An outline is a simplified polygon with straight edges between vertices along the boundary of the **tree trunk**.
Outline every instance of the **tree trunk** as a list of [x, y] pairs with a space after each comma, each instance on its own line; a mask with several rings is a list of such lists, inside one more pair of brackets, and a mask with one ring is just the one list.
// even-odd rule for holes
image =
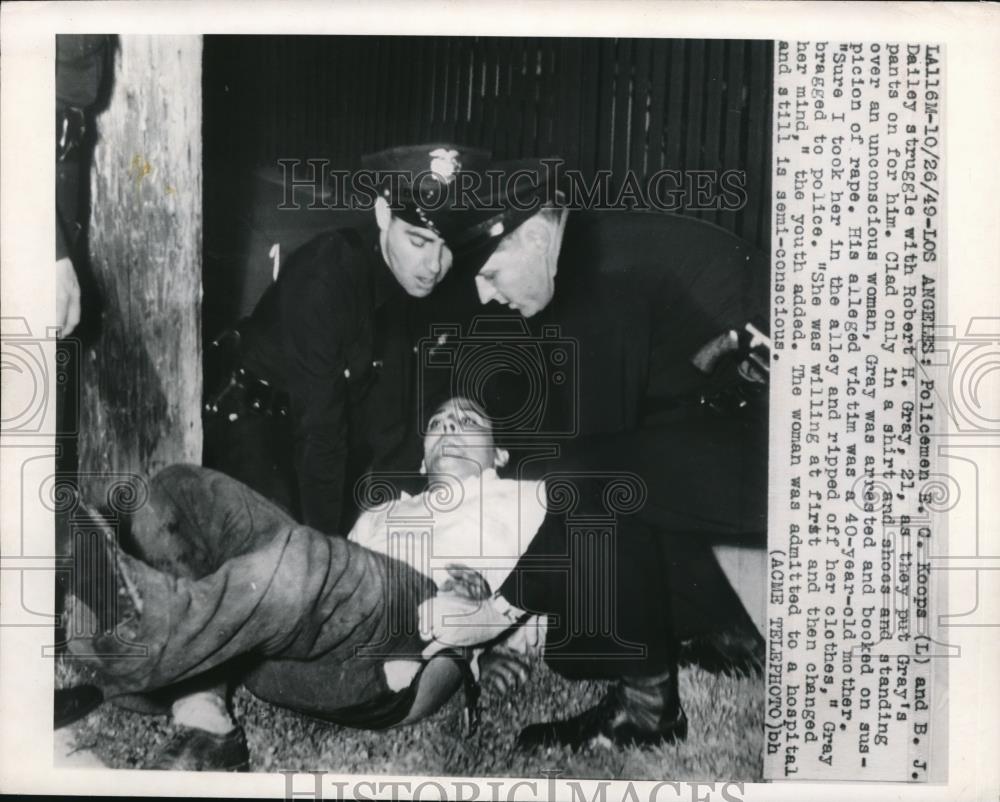
[[202, 442], [200, 411], [202, 390], [200, 322], [202, 235], [201, 76], [202, 38], [194, 36], [122, 36], [119, 41], [109, 107], [96, 119], [97, 139], [91, 175], [90, 257], [101, 305], [100, 332], [83, 358], [80, 418], [80, 474], [85, 495], [96, 504], [119, 508], [141, 503], [142, 482], [162, 467], [178, 461], [200, 462]]

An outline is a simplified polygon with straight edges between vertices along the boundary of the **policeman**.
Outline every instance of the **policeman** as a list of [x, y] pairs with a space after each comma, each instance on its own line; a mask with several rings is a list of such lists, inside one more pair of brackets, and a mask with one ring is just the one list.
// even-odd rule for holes
[[111, 50], [109, 37], [104, 35], [58, 35], [56, 39], [56, 186], [57, 211], [56, 232], [57, 314], [61, 338], [70, 335], [81, 319], [80, 288], [74, 264], [74, 253], [83, 225], [79, 214], [85, 206], [80, 200], [88, 182], [82, 171], [87, 163], [88, 131], [93, 111], [100, 101], [107, 63]]
[[[757, 351], [766, 329], [768, 270], [763, 257], [725, 231], [683, 217], [636, 212], [568, 210], [555, 203], [526, 217], [520, 208], [499, 215], [488, 230], [495, 233], [461, 266], [475, 277], [465, 282], [466, 304], [500, 304], [522, 319], [533, 342], [542, 342], [546, 327], [576, 347], [574, 380], [522, 399], [541, 398], [546, 407], [540, 432], [545, 442], [557, 444], [559, 455], [545, 469], [588, 476], [587, 485], [622, 472], [640, 476], [647, 492], [642, 512], [623, 522], [613, 562], [617, 630], [601, 645], [557, 626], [549, 635], [546, 657], [549, 665], [570, 678], [614, 678], [619, 680], [602, 704], [569, 720], [533, 726], [521, 733], [522, 746], [559, 743], [579, 746], [598, 738], [621, 744], [675, 740], [686, 735], [686, 722], [678, 695], [676, 668], [680, 635], [703, 637], [711, 629], [700, 622], [739, 622], [749, 636], [726, 642], [732, 652], [711, 655], [724, 664], [731, 656], [759, 660], [759, 639], [707, 547], [705, 537], [762, 538], [766, 528], [767, 425], [766, 362]], [[580, 616], [566, 605], [588, 602], [565, 598], [555, 574], [537, 567], [570, 552], [566, 528], [550, 527], [536, 538], [522, 563], [536, 563], [500, 589], [506, 599], [521, 609], [553, 613], [564, 623]], [[502, 399], [515, 411], [521, 404], [514, 383], [497, 380], [492, 387], [460, 388], [493, 410]], [[616, 642], [642, 643], [647, 651], [642, 659], [618, 659]], [[581, 594], [593, 591], [589, 574], [576, 582]], [[603, 489], [582, 487], [581, 497], [602, 498]], [[598, 660], [579, 660], [580, 653], [607, 652]], [[536, 168], [539, 183], [545, 183], [547, 171]]]
[[238, 354], [234, 368], [216, 379], [206, 403], [205, 465], [227, 473], [281, 504], [303, 522], [325, 533], [345, 533], [354, 519], [354, 484], [367, 470], [419, 465], [419, 439], [404, 437], [413, 426], [413, 342], [418, 299], [428, 296], [448, 274], [464, 227], [477, 223], [476, 211], [457, 202], [456, 184], [463, 172], [480, 173], [487, 166], [489, 154], [480, 150], [442, 143], [392, 148], [362, 158], [371, 185], [379, 190], [370, 222], [362, 227], [324, 232], [295, 252], [249, 318], [218, 344], [236, 343]]

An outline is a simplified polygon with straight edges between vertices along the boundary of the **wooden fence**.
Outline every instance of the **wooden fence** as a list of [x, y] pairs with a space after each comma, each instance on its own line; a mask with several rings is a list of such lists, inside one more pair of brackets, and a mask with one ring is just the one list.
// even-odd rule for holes
[[766, 41], [447, 37], [288, 37], [206, 36], [204, 64], [206, 183], [221, 179], [222, 171], [272, 165], [280, 158], [327, 158], [335, 168], [355, 168], [362, 153], [401, 143], [447, 140], [489, 148], [497, 158], [559, 155], [589, 181], [598, 170], [611, 170], [613, 191], [631, 169], [640, 179], [662, 170], [744, 170], [747, 202], [743, 209], [688, 212], [718, 224], [767, 250], [769, 246], [770, 143], [772, 44]]

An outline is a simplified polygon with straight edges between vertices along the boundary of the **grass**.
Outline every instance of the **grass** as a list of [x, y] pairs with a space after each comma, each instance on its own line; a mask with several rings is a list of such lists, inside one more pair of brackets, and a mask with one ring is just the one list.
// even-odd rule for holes
[[[235, 713], [247, 732], [253, 771], [320, 770], [348, 774], [367, 774], [540, 777], [545, 770], [555, 770], [570, 778], [760, 781], [763, 771], [764, 688], [762, 678], [733, 678], [713, 675], [696, 668], [681, 669], [680, 683], [683, 703], [691, 724], [687, 742], [647, 750], [593, 748], [576, 753], [562, 749], [527, 754], [512, 751], [518, 730], [529, 723], [567, 716], [598, 702], [604, 690], [604, 683], [565, 681], [539, 661], [526, 685], [504, 697], [485, 691], [481, 700], [482, 720], [478, 732], [469, 738], [462, 733], [462, 698], [459, 694], [435, 716], [410, 727], [380, 732], [352, 730], [318, 722], [260, 701], [241, 687], [234, 696]], [[168, 717], [146, 717], [106, 704], [72, 727], [77, 747], [90, 749], [111, 768], [141, 768], [173, 733]], [[83, 670], [66, 663], [56, 663], [56, 687], [87, 679]]]

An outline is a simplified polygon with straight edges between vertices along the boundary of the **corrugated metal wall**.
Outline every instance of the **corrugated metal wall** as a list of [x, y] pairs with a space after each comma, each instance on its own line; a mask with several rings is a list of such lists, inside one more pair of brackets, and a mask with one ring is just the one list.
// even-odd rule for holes
[[683, 170], [745, 170], [748, 203], [741, 211], [692, 211], [767, 249], [769, 245], [770, 122], [772, 45], [768, 41], [431, 37], [205, 37], [205, 150], [209, 168], [225, 163], [228, 169], [272, 165], [280, 158], [328, 158], [337, 169], [355, 167], [360, 154], [401, 143], [446, 140], [487, 147], [498, 158], [558, 155], [589, 178], [599, 169], [613, 170], [612, 186], [620, 184], [629, 168], [643, 178], [663, 168]]

